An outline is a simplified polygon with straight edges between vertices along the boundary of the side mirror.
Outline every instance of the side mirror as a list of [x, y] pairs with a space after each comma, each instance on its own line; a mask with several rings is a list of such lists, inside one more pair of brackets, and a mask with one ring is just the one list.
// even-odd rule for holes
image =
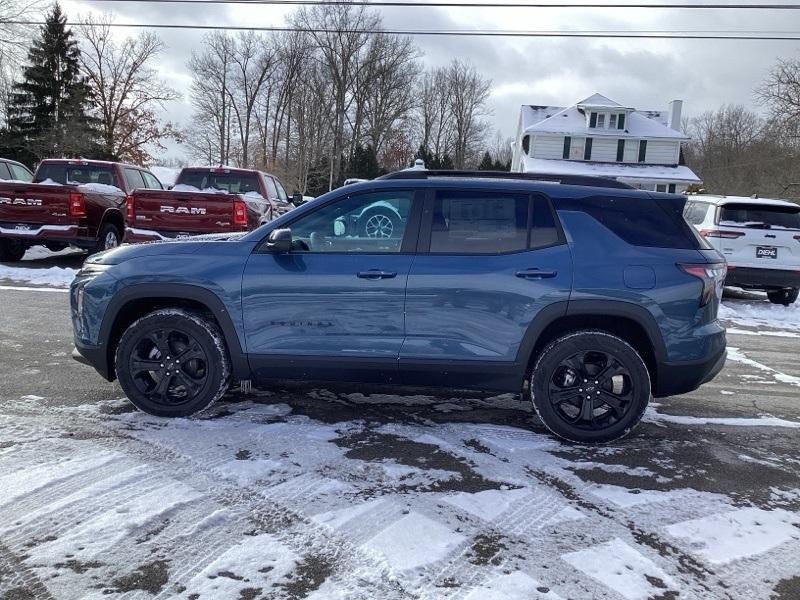
[[291, 251], [292, 247], [292, 236], [291, 229], [287, 228], [273, 230], [270, 234], [267, 241], [266, 248], [272, 252], [283, 253]]
[[300, 193], [294, 193], [291, 198], [291, 202], [296, 206], [300, 206], [303, 202], [303, 195]]

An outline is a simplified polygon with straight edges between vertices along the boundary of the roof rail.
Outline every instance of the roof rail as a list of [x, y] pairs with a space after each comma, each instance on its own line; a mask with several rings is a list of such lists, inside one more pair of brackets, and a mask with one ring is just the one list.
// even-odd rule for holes
[[407, 169], [386, 174], [376, 179], [383, 180], [406, 179], [426, 179], [434, 177], [471, 178], [504, 179], [510, 179], [551, 182], [567, 185], [602, 187], [624, 189], [636, 189], [631, 186], [615, 179], [597, 176], [574, 175], [542, 173], [492, 171], [444, 170]]

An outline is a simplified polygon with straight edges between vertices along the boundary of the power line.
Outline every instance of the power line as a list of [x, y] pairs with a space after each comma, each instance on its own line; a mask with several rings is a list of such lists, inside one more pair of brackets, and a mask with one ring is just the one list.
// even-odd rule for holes
[[[759, 41], [800, 41], [800, 33], [782, 32], [738, 32], [634, 31], [526, 31], [504, 30], [411, 30], [376, 29], [332, 30], [334, 29], [273, 26], [208, 25], [194, 24], [115, 23], [107, 23], [108, 27], [192, 30], [229, 31], [283, 32], [298, 33], [353, 33], [413, 36], [466, 37], [554, 38], [649, 39], [734, 40]], [[40, 26], [47, 24], [43, 21], [19, 20], [7, 20], [4, 24], [17, 25]], [[67, 26], [80, 27], [83, 23], [67, 22]]]
[[507, 2], [493, 3], [479, 2], [431, 1], [376, 0], [367, 2], [360, 0], [88, 0], [98, 2], [116, 3], [123, 2], [161, 3], [226, 4], [240, 4], [336, 6], [418, 7], [472, 8], [551, 8], [572, 9], [617, 8], [624, 9], [633, 8], [637, 9], [702, 10], [800, 10], [800, 4], [715, 4], [711, 3], [691, 4], [641, 4], [607, 3], [594, 4], [586, 3], [535, 3], [523, 2], [517, 3]]

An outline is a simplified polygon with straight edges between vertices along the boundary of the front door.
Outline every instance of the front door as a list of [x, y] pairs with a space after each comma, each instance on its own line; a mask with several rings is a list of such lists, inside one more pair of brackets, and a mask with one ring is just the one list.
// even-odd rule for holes
[[402, 190], [361, 193], [342, 197], [302, 215], [287, 225], [292, 230], [293, 248], [289, 253], [278, 253], [258, 250], [251, 255], [245, 268], [242, 292], [247, 351], [257, 379], [286, 378], [395, 381], [397, 373], [397, 360], [405, 333], [404, 307], [406, 282], [412, 261], [418, 226], [408, 225], [416, 222], [414, 192]]
[[420, 234], [419, 251], [409, 275], [406, 304], [406, 338], [401, 351], [400, 363], [401, 377], [405, 383], [505, 389], [519, 380], [527, 357], [520, 357], [526, 332], [539, 310], [560, 308], [565, 311], [571, 288], [572, 272], [571, 254], [558, 227], [548, 200], [543, 196], [525, 192], [440, 190], [427, 200]]

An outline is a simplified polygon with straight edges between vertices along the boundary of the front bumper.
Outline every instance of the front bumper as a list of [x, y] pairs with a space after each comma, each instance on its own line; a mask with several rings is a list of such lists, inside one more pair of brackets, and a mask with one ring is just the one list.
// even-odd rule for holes
[[769, 289], [800, 288], [800, 269], [774, 269], [730, 266], [729, 264], [725, 282], [725, 285], [754, 289]]
[[113, 381], [115, 377], [114, 373], [110, 372], [108, 356], [105, 347], [101, 345], [97, 346], [83, 344], [76, 339], [72, 354], [73, 359], [82, 364], [93, 367], [102, 377], [108, 381]]
[[725, 364], [727, 351], [724, 347], [707, 358], [698, 361], [684, 362], [661, 362], [657, 368], [657, 381], [652, 395], [656, 398], [688, 393], [713, 379], [721, 371]]

